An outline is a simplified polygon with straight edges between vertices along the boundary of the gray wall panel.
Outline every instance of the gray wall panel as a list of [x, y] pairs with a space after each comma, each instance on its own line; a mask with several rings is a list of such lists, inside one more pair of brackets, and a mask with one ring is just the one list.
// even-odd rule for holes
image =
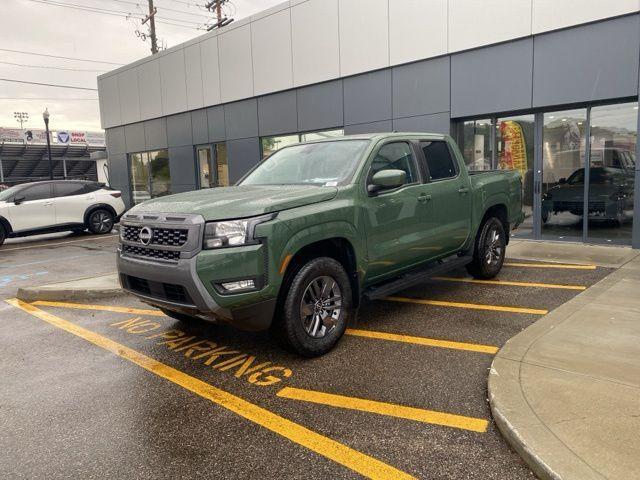
[[391, 120], [385, 120], [383, 121], [375, 122], [345, 126], [345, 135], [372, 133], [391, 132], [393, 129]]
[[145, 135], [144, 130], [143, 123], [135, 123], [124, 126], [124, 130], [126, 146], [126, 152], [136, 152], [145, 150]]
[[110, 128], [105, 131], [107, 151], [109, 155], [113, 155], [127, 152], [126, 151], [126, 144], [125, 140], [124, 127], [117, 127], [115, 128]]
[[344, 90], [344, 125], [367, 123], [391, 119], [392, 114], [391, 75], [391, 69], [387, 69], [343, 79]]
[[254, 98], [224, 105], [225, 126], [227, 139], [238, 139], [258, 136], [257, 100]]
[[193, 140], [194, 144], [205, 144], [209, 142], [208, 127], [207, 117], [206, 110], [200, 109], [191, 112], [191, 123], [193, 131]]
[[451, 117], [458, 117], [513, 110], [531, 108], [532, 82], [533, 39], [529, 38], [522, 40], [457, 54], [451, 57]]
[[208, 127], [208, 133], [209, 141], [212, 142], [224, 141], [226, 139], [224, 106], [215, 106], [217, 107], [208, 108], [206, 111]]
[[174, 147], [188, 145], [193, 145], [193, 133], [190, 113], [183, 113], [174, 115], [167, 117], [167, 129], [168, 147]]
[[179, 184], [174, 184], [172, 183], [171, 189], [171, 193], [174, 194], [192, 191], [197, 189], [197, 186], [194, 184], [187, 184], [183, 185]]
[[160, 118], [158, 119], [150, 120], [144, 122], [144, 128], [146, 143], [146, 149], [148, 150], [163, 149], [168, 147], [167, 139], [166, 118]]
[[450, 111], [450, 58], [447, 56], [440, 58], [415, 63], [393, 68], [393, 118], [399, 118]]
[[321, 84], [300, 88], [297, 93], [298, 115], [298, 131], [310, 131], [343, 126], [343, 88], [341, 79]]
[[638, 72], [640, 29], [639, 15], [635, 15], [542, 35], [535, 37], [533, 107], [637, 95], [638, 89]]
[[393, 129], [397, 131], [414, 132], [424, 132], [433, 133], [450, 134], [450, 119], [449, 112], [443, 112], [445, 113], [440, 113], [421, 116], [395, 119], [393, 121]]
[[258, 112], [259, 134], [261, 136], [275, 135], [296, 132], [298, 124], [297, 115], [297, 95], [295, 90], [291, 90], [258, 98]]
[[109, 182], [110, 186], [123, 192], [122, 198], [127, 208], [131, 206], [129, 196], [130, 186], [127, 161], [127, 155], [123, 153], [118, 154], [109, 154], [108, 160]]
[[242, 177], [246, 172], [260, 161], [260, 149], [258, 136], [253, 138], [249, 138], [237, 140], [231, 140], [227, 142], [227, 148], [229, 167], [229, 180], [231, 184], [235, 183], [238, 179]]
[[169, 147], [169, 156], [172, 191], [173, 192], [173, 185], [191, 185], [195, 188], [196, 175], [195, 168], [195, 154], [192, 146], [182, 146], [178, 147]]

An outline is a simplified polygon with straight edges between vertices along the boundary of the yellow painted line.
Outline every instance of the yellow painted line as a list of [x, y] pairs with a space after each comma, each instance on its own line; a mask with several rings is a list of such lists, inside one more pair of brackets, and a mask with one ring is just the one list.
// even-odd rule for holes
[[75, 309], [106, 311], [118, 313], [124, 313], [138, 315], [156, 316], [161, 317], [165, 316], [160, 310], [150, 309], [141, 309], [124, 307], [86, 304], [82, 304], [66, 302], [46, 301], [37, 301], [32, 303], [32, 305], [56, 307]]
[[434, 280], [453, 282], [459, 282], [477, 284], [481, 284], [503, 286], [514, 286], [525, 287], [542, 288], [559, 289], [578, 290], [582, 291], [586, 289], [586, 286], [578, 285], [551, 284], [545, 283], [525, 282], [496, 280], [483, 280], [467, 278], [451, 277], [433, 277]]
[[544, 315], [548, 313], [548, 310], [537, 309], [495, 305], [477, 304], [454, 302], [431, 300], [390, 296], [392, 297], [386, 297], [385, 300], [397, 302], [419, 304], [437, 306], [458, 308], [479, 310], [496, 311], [527, 314], [533, 314]]
[[566, 269], [589, 270], [596, 270], [597, 266], [595, 265], [564, 264], [538, 263], [525, 263], [509, 262], [505, 262], [502, 266], [513, 267], [536, 268]]
[[93, 241], [110, 238], [118, 237], [118, 234], [112, 234], [110, 235], [104, 235], [96, 237], [91, 237], [82, 239], [51, 243], [44, 243], [36, 245], [32, 245], [19, 247], [7, 248], [1, 248], [0, 253], [11, 251], [46, 247], [76, 243], [89, 241]]
[[451, 341], [435, 339], [413, 336], [375, 331], [356, 329], [347, 329], [345, 333], [349, 335], [367, 338], [405, 343], [418, 345], [452, 349], [492, 354], [497, 353], [498, 347], [486, 345]]
[[482, 433], [487, 431], [488, 420], [447, 413], [370, 400], [290, 387], [285, 387], [277, 393], [279, 397], [308, 402], [329, 406], [372, 413], [421, 422], [439, 425]]
[[287, 439], [348, 468], [366, 477], [376, 479], [412, 479], [410, 475], [378, 460], [322, 435], [232, 394], [211, 385], [110, 339], [19, 300], [11, 299], [8, 303], [54, 326], [86, 340], [116, 355], [137, 365], [150, 372], [175, 384]]

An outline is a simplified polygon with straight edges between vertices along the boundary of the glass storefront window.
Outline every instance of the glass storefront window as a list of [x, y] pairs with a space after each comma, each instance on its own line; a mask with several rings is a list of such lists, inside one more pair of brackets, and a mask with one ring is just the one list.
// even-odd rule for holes
[[542, 232], [545, 236], [558, 239], [582, 237], [583, 229], [585, 158], [586, 109], [577, 109], [564, 111], [545, 113], [544, 118], [542, 148], [543, 159], [541, 212]]
[[170, 175], [168, 150], [160, 150], [156, 151], [135, 153], [129, 155], [130, 169], [132, 192], [132, 201], [134, 205], [149, 199], [170, 194], [170, 188], [171, 184]]
[[229, 186], [229, 176], [228, 167], [227, 150], [226, 143], [218, 143], [214, 145], [215, 156], [217, 169], [217, 185], [221, 187]]
[[491, 119], [478, 119], [480, 120], [465, 121], [463, 124], [463, 132], [462, 151], [468, 170], [473, 171], [492, 170], [492, 160], [491, 139], [492, 123]]
[[588, 238], [603, 240], [613, 243], [630, 244], [632, 235], [636, 157], [638, 103], [634, 102], [621, 104], [593, 107], [590, 113], [590, 156], [588, 210], [589, 217], [588, 230]]
[[196, 154], [198, 163], [199, 177], [199, 188], [211, 188], [216, 186], [216, 180], [212, 174], [212, 154], [210, 145], [203, 147], [198, 147], [196, 150]]
[[265, 158], [281, 148], [298, 143], [308, 141], [318, 140], [335, 137], [344, 136], [344, 129], [335, 129], [326, 131], [312, 132], [301, 134], [283, 136], [269, 137], [261, 137], [262, 158]]
[[497, 165], [498, 169], [514, 169], [519, 171], [522, 177], [523, 187], [523, 209], [525, 216], [524, 222], [513, 235], [517, 237], [531, 237], [533, 233], [533, 181], [535, 120], [533, 115], [522, 115], [497, 119], [496, 126], [496, 139]]

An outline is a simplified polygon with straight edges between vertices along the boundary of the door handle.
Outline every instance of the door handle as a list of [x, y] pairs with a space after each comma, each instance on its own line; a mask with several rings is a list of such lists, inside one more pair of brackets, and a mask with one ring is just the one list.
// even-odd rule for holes
[[469, 191], [470, 190], [466, 187], [461, 187], [458, 189], [458, 193], [463, 194], [467, 194]]
[[432, 196], [428, 194], [422, 194], [418, 197], [418, 201], [422, 203], [425, 203], [431, 200]]
[[53, 205], [53, 202], [47, 202], [42, 204], [44, 206], [49, 206]]

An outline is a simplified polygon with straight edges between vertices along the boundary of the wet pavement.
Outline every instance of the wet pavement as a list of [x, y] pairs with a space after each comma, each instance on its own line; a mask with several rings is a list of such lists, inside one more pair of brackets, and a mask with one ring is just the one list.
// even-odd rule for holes
[[[228, 327], [205, 324], [186, 326], [129, 297], [84, 304], [41, 302], [0, 306], [0, 384], [0, 469], [8, 478], [196, 478], [357, 478], [362, 475], [401, 478], [403, 474], [420, 478], [445, 479], [513, 479], [534, 478], [528, 469], [503, 440], [492, 421], [487, 400], [487, 376], [495, 351], [508, 339], [610, 272], [603, 268], [542, 268], [530, 262], [511, 260], [497, 279], [503, 283], [473, 283], [463, 270], [396, 294], [393, 299], [364, 304], [346, 335], [332, 352], [318, 359], [302, 359], [281, 349], [269, 333], [241, 333]], [[29, 254], [0, 250], [0, 257], [12, 265], [81, 254], [74, 243], [62, 247], [29, 249]], [[87, 253], [99, 262], [115, 249], [115, 241], [87, 239], [85, 248], [100, 247]], [[58, 277], [82, 268], [51, 262], [42, 267]], [[6, 300], [16, 286], [13, 282], [0, 290]], [[113, 261], [96, 266], [106, 274]]]

